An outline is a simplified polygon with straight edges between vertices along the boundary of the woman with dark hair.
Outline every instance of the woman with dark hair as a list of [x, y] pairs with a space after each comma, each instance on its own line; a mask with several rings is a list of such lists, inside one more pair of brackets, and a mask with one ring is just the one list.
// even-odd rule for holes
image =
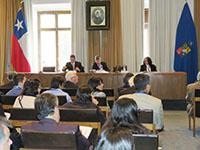
[[25, 82], [24, 85], [24, 87], [22, 93], [17, 97], [13, 106], [15, 108], [34, 108], [34, 104], [35, 98], [39, 93], [40, 95], [40, 81], [35, 79], [34, 80], [30, 80]]
[[143, 65], [140, 66], [140, 72], [150, 72], [157, 71], [157, 69], [155, 65], [151, 63], [153, 62], [152, 61], [150, 57], [145, 57], [143, 61]]
[[132, 134], [129, 129], [122, 127], [113, 127], [115, 128], [111, 128], [102, 132], [99, 139], [97, 146], [96, 145], [95, 150], [135, 150], [134, 137], [133, 138]]
[[138, 107], [136, 103], [133, 99], [125, 98], [121, 98], [123, 99], [118, 99], [114, 104], [110, 115], [109, 118], [104, 125], [102, 129], [103, 130], [105, 130], [109, 128], [121, 126], [119, 127], [125, 127], [131, 129], [132, 133], [137, 134], [149, 133], [149, 130], [147, 129], [139, 123], [138, 116]]
[[103, 85], [103, 80], [101, 78], [95, 77], [91, 77], [93, 78], [89, 79], [88, 84], [89, 88], [92, 90], [91, 95], [93, 97], [106, 97], [106, 95], [103, 91], [104, 83]]

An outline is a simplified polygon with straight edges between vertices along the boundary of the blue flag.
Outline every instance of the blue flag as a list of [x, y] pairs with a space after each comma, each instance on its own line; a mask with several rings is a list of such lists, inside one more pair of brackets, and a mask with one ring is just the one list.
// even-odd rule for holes
[[180, 71], [187, 72], [187, 82], [190, 83], [194, 82], [196, 79], [196, 78], [198, 71], [198, 52], [196, 36], [196, 32], [195, 27], [188, 4], [189, 3], [186, 3], [182, 12], [181, 17], [179, 21], [176, 33], [176, 40], [175, 51], [174, 70], [176, 71]]

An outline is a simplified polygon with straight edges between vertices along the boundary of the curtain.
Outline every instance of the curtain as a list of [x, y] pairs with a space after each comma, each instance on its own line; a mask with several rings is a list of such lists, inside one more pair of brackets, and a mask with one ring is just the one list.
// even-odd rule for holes
[[85, 8], [85, 0], [72, 0], [72, 52], [76, 54], [77, 60], [81, 61], [85, 68], [85, 70], [88, 70], [88, 57], [87, 59], [88, 53], [88, 34], [86, 30]]
[[99, 55], [102, 57], [102, 61], [105, 61], [108, 65], [111, 70], [112, 70], [114, 66], [123, 64], [122, 42], [121, 23], [121, 16], [120, 0], [110, 0], [111, 4], [110, 5], [110, 28], [109, 30], [99, 31], [89, 31], [88, 34], [89, 34], [88, 41], [88, 59], [90, 66], [90, 70], [92, 65], [92, 64], [94, 61], [94, 57], [95, 55]]
[[17, 12], [20, 6], [20, 1], [22, 0], [0, 0], [0, 38], [0, 83], [2, 83], [4, 73], [7, 71], [12, 69], [10, 65], [10, 59], [11, 43], [11, 38], [13, 31], [14, 24], [16, 17]]
[[144, 1], [142, 0], [121, 0], [121, 12], [122, 24], [122, 28], [123, 56], [123, 63], [127, 65], [128, 66], [128, 70], [132, 72], [136, 72], [139, 71], [139, 67], [141, 64], [143, 57], [143, 19], [144, 5]]
[[[174, 53], [175, 46], [176, 30], [181, 13], [183, 9], [184, 3], [185, 5], [185, 0], [150, 0], [149, 12], [150, 12], [149, 30], [150, 48], [150, 57], [152, 58], [152, 62], [156, 64], [159, 71], [173, 71]], [[193, 13], [193, 0], [188, 0], [188, 1], [192, 15]]]

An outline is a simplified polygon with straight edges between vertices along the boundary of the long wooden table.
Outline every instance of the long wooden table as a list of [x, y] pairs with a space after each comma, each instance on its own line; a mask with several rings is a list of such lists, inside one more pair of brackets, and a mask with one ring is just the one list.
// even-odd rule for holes
[[[187, 82], [187, 78], [186, 73], [182, 72], [155, 72], [151, 73], [148, 73], [150, 77], [151, 81], [151, 89], [152, 95], [161, 99], [168, 100], [181, 100], [185, 99]], [[115, 96], [117, 96], [117, 89], [123, 85], [123, 78], [125, 74], [121, 73], [114, 73], [110, 72], [112, 73], [78, 73], [79, 81], [79, 86], [86, 86], [87, 84], [88, 79], [92, 77], [100, 77], [103, 79], [105, 88], [113, 88], [115, 92]], [[65, 73], [25, 73], [26, 77], [32, 79], [36, 78], [40, 80], [42, 84], [43, 87], [49, 87], [52, 77], [53, 77], [57, 75], [65, 76]], [[6, 83], [6, 76], [5, 74], [4, 80]]]

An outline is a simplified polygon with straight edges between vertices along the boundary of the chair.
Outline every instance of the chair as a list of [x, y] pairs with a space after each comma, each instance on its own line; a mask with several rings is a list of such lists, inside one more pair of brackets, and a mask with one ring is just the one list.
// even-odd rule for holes
[[66, 96], [64, 95], [59, 95], [61, 96], [56, 96], [58, 97], [59, 105], [60, 106], [66, 103], [67, 101]]
[[41, 149], [58, 150], [62, 150], [66, 149], [71, 150], [76, 150], [76, 138], [75, 133], [57, 132], [42, 132], [30, 131], [22, 130], [22, 141], [25, 149], [26, 148]]
[[193, 130], [192, 128], [193, 132], [193, 137], [197, 136], [196, 135], [196, 117], [200, 117], [198, 116], [200, 115], [198, 109], [197, 111], [196, 105], [200, 103], [200, 97], [195, 97], [193, 98], [192, 99], [192, 111], [193, 111], [191, 115], [187, 116], [189, 117], [189, 130], [191, 130], [191, 120], [192, 118], [193, 126]]
[[4, 94], [5, 94], [12, 89], [8, 88], [0, 88], [0, 91]]
[[144, 110], [139, 110], [138, 114], [138, 118], [140, 123], [151, 123], [149, 124], [153, 123], [153, 110], [147, 109], [142, 109]]
[[43, 72], [55, 72], [55, 67], [51, 66], [52, 67], [43, 67]]
[[18, 97], [16, 96], [11, 96], [5, 95], [1, 95], [0, 97], [0, 101], [3, 105], [3, 109], [5, 110], [9, 110], [8, 109], [12, 108], [16, 98]]
[[158, 150], [159, 142], [158, 142], [159, 140], [158, 135], [154, 134], [133, 134], [134, 138], [135, 148], [137, 150]]

